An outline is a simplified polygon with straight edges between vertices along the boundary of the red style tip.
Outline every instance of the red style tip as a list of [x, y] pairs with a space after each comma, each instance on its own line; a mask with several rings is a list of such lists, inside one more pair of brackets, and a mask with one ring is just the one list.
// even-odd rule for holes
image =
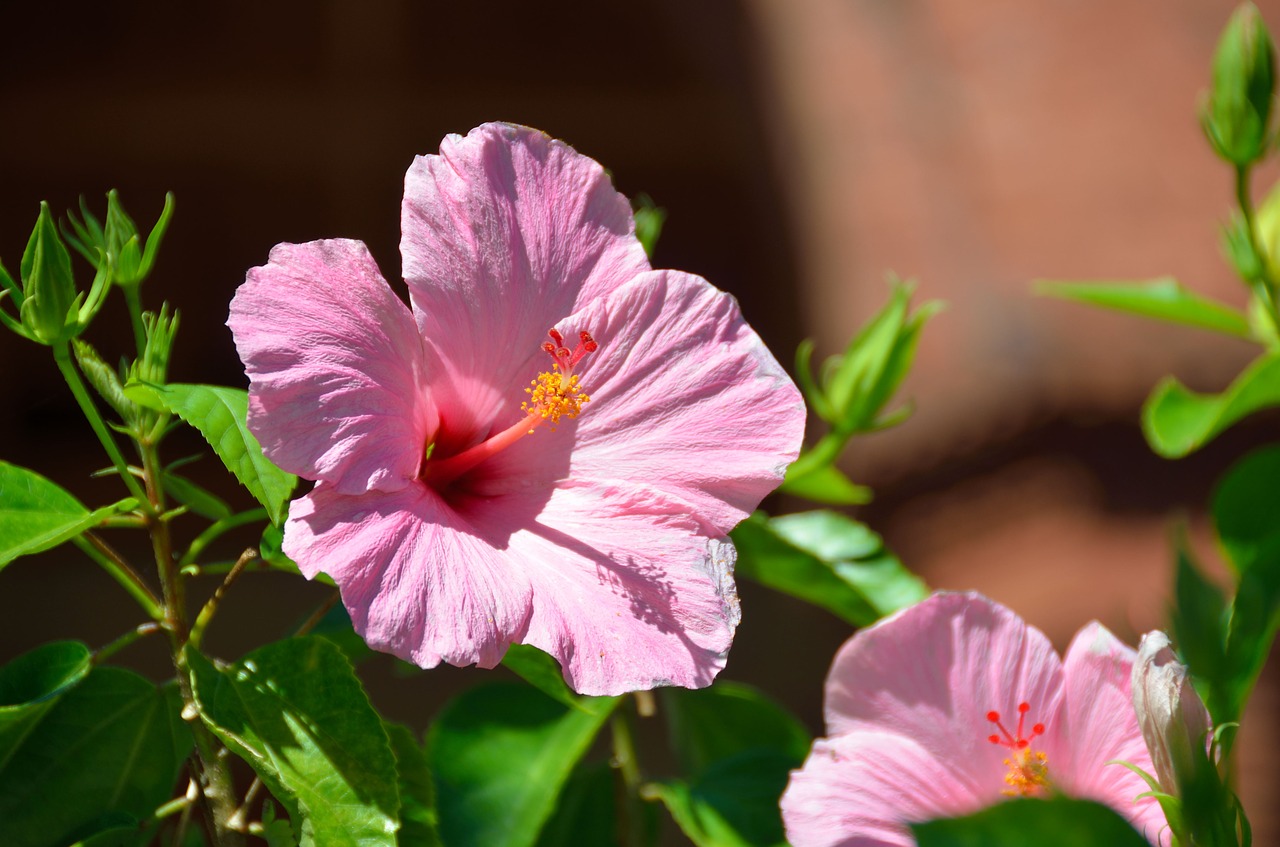
[[563, 347], [564, 341], [562, 334], [553, 328], [548, 331], [549, 336], [555, 343], [555, 347]]
[[994, 723], [1000, 721], [1000, 716], [998, 712], [993, 710], [988, 712], [986, 716], [987, 720]]

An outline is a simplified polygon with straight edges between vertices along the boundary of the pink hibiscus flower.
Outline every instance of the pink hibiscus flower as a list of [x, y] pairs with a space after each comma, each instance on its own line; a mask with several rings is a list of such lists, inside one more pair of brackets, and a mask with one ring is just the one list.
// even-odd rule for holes
[[704, 687], [721, 670], [740, 614], [732, 577], [734, 550], [724, 535], [779, 483], [803, 436], [804, 410], [798, 391], [741, 316], [733, 298], [692, 274], [652, 270], [636, 237], [629, 205], [597, 163], [534, 129], [488, 123], [466, 135], [445, 138], [439, 155], [417, 157], [406, 175], [401, 248], [412, 311], [394, 295], [362, 242], [343, 240], [277, 245], [265, 266], [251, 269], [231, 304], [230, 326], [250, 379], [249, 425], [278, 466], [318, 483], [309, 494], [292, 502], [283, 547], [309, 578], [323, 571], [336, 581], [356, 629], [370, 645], [428, 668], [443, 662], [494, 667], [511, 643], [531, 644], [558, 658], [569, 685], [586, 694], [609, 694], [667, 684]]
[[1046, 637], [1008, 609], [977, 594], [941, 593], [857, 633], [838, 652], [827, 681], [825, 707], [828, 737], [818, 740], [801, 770], [794, 771], [781, 805], [788, 838], [795, 847], [914, 846], [908, 823], [970, 814], [1010, 796], [1033, 796], [1052, 791], [1105, 803], [1123, 815], [1153, 843], [1168, 836], [1164, 816], [1155, 799], [1135, 799], [1149, 789], [1139, 776], [1113, 760], [1124, 760], [1150, 772], [1152, 767], [1130, 698], [1130, 677], [1136, 654], [1095, 621], [1080, 630], [1061, 660]]

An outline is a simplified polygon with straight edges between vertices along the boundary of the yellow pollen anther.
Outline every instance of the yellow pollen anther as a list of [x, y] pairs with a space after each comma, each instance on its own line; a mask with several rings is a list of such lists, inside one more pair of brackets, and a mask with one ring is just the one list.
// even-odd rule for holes
[[590, 400], [589, 396], [579, 391], [579, 376], [573, 375], [566, 378], [561, 372], [542, 372], [525, 391], [530, 396], [528, 401], [522, 403], [521, 410], [531, 414], [536, 414], [553, 425], [558, 424], [562, 417], [575, 418], [580, 414], [582, 405]]
[[1003, 760], [1003, 764], [1010, 769], [1004, 780], [1010, 787], [1001, 792], [1008, 796], [1033, 796], [1049, 785], [1046, 753], [1020, 749], [1009, 758]]

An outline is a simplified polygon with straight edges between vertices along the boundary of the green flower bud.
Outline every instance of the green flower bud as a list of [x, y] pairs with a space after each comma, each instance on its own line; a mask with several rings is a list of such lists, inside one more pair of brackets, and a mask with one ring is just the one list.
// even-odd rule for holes
[[1259, 160], [1265, 153], [1274, 87], [1274, 46], [1257, 8], [1247, 1], [1236, 8], [1221, 37], [1214, 57], [1212, 89], [1201, 117], [1204, 130], [1216, 154], [1239, 167]]
[[54, 225], [47, 202], [42, 202], [40, 213], [21, 261], [20, 273], [23, 284], [22, 301], [19, 305], [22, 324], [31, 338], [45, 344], [66, 340], [74, 334], [75, 318], [79, 305], [72, 274], [69, 254]]
[[93, 266], [100, 268], [103, 255], [112, 263], [112, 282], [126, 287], [139, 285], [150, 273], [173, 211], [173, 194], [167, 194], [162, 212], [144, 245], [135, 223], [125, 211], [118, 197], [118, 192], [113, 189], [107, 195], [108, 206], [104, 224], [100, 223], [81, 198], [81, 219], [77, 219], [73, 213], [68, 215], [67, 239]]

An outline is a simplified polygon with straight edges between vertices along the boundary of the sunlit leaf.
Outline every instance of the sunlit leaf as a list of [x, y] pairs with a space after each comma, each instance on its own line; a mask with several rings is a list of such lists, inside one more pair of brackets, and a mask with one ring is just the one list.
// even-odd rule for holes
[[571, 690], [565, 682], [559, 664], [553, 657], [532, 646], [512, 643], [503, 659], [502, 664], [539, 690], [560, 702], [575, 708], [579, 708], [584, 699]]
[[797, 461], [788, 469], [785, 479], [779, 490], [784, 493], [805, 498], [814, 502], [835, 505], [855, 505], [869, 503], [874, 494], [870, 488], [855, 483], [836, 467], [831, 464], [816, 465], [807, 470]]
[[1280, 405], [1280, 355], [1268, 355], [1256, 359], [1222, 394], [1201, 394], [1188, 390], [1174, 377], [1167, 377], [1158, 384], [1144, 406], [1142, 417], [1143, 430], [1152, 449], [1165, 458], [1180, 458], [1198, 449], [1243, 417], [1261, 409]]
[[738, 552], [736, 573], [828, 610], [857, 627], [868, 625], [881, 617], [925, 598], [929, 589], [884, 548], [881, 538], [863, 525], [837, 513], [820, 510], [774, 518], [757, 513], [741, 523], [731, 534]]
[[126, 498], [112, 505], [91, 512], [64, 489], [33, 471], [0, 461], [0, 569], [16, 558], [52, 548], [96, 526], [109, 517], [135, 508], [138, 504], [136, 499]]
[[186, 653], [203, 722], [234, 752], [246, 760], [293, 819], [302, 847], [395, 847], [400, 808], [396, 761], [382, 725], [344, 653], [328, 640], [314, 636], [284, 640], [259, 648], [232, 666], [221, 670], [192, 648]]
[[273, 523], [279, 525], [285, 512], [285, 505], [297, 482], [295, 476], [278, 468], [264, 456], [259, 443], [246, 424], [247, 394], [244, 390], [219, 386], [176, 384], [161, 386], [131, 382], [126, 388], [126, 395], [133, 401], [143, 405], [163, 404], [164, 408], [180, 417], [202, 434], [226, 466], [266, 509]]
[[1252, 336], [1245, 315], [1229, 305], [1204, 297], [1189, 290], [1172, 277], [1161, 277], [1147, 281], [1117, 281], [1065, 282], [1040, 280], [1035, 283], [1037, 293], [1108, 309], [1135, 314], [1159, 320], [1187, 325], [1248, 339]]

